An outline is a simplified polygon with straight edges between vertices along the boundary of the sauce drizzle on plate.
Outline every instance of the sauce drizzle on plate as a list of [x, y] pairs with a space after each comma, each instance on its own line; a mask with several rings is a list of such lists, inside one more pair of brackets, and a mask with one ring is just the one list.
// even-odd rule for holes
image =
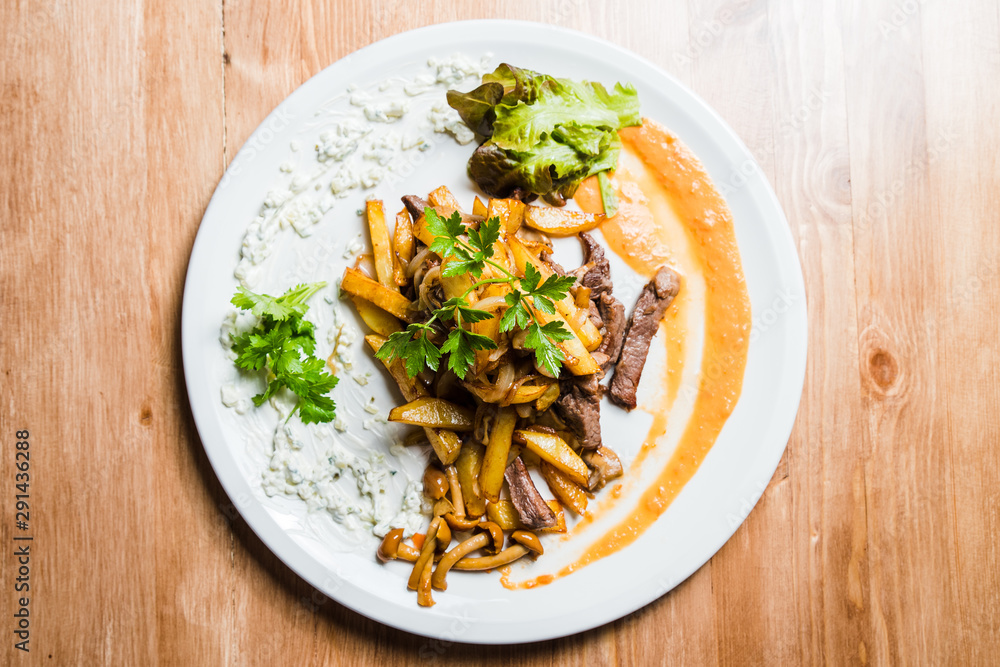
[[[623, 140], [622, 163], [630, 165], [615, 175], [620, 201], [618, 213], [603, 224], [601, 229], [609, 246], [639, 273], [650, 277], [663, 263], [678, 264], [671, 249], [685, 243], [704, 280], [705, 333], [700, 372], [693, 410], [674, 453], [654, 482], [641, 493], [638, 503], [622, 521], [595, 540], [579, 559], [553, 574], [513, 583], [506, 575], [500, 580], [507, 588], [533, 588], [578, 570], [631, 544], [657, 520], [691, 479], [714, 444], [741, 393], [751, 328], [750, 304], [729, 208], [698, 160], [669, 130], [646, 118], [642, 126], [620, 131]], [[653, 421], [640, 452], [630, 468], [635, 471], [666, 431], [668, 411], [677, 395], [682, 369], [684, 338], [682, 310], [691, 303], [685, 300], [672, 306], [661, 326], [661, 336], [668, 348], [665, 390], [651, 410]], [[594, 178], [582, 184], [574, 199], [585, 211], [600, 212], [604, 209]], [[681, 227], [661, 222], [668, 215], [678, 217]], [[684, 228], [687, 239], [678, 239], [671, 230]], [[591, 518], [582, 520], [578, 528], [591, 523]]]

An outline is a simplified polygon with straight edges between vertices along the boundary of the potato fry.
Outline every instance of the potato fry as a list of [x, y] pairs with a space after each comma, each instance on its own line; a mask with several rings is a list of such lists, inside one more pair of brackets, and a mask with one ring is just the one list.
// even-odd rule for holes
[[548, 462], [543, 461], [540, 466], [540, 472], [552, 492], [563, 505], [570, 508], [577, 514], [581, 516], [585, 514], [588, 502], [587, 493], [565, 473]]
[[581, 486], [586, 486], [590, 471], [586, 464], [569, 446], [563, 439], [550, 433], [528, 430], [519, 430], [514, 433], [516, 441], [525, 443], [528, 450], [533, 451], [544, 461], [549, 463], [563, 472], [574, 482]]
[[504, 499], [503, 500], [489, 501], [486, 505], [486, 513], [489, 520], [497, 524], [505, 531], [511, 531], [520, 529], [521, 527], [517, 512], [513, 504], [510, 500]]
[[457, 199], [446, 186], [442, 185], [434, 190], [428, 195], [428, 199], [432, 206], [437, 207], [449, 208], [453, 210], [462, 211], [461, 207]]
[[602, 214], [592, 214], [552, 207], [532, 206], [525, 206], [523, 221], [525, 225], [553, 236], [569, 236], [592, 230], [601, 224], [606, 217]]
[[462, 445], [462, 440], [455, 432], [445, 429], [424, 428], [424, 429], [431, 446], [441, 463], [447, 465], [453, 463], [457, 458]]
[[473, 427], [473, 412], [467, 408], [439, 398], [423, 397], [392, 409], [389, 414], [388, 421], [432, 428], [446, 429], [460, 432], [471, 431]]
[[477, 195], [474, 201], [472, 210], [473, 214], [481, 216], [486, 217], [488, 211], [487, 207]]
[[461, 448], [455, 463], [465, 505], [466, 515], [473, 518], [481, 517], [485, 512], [485, 502], [479, 482], [480, 471], [485, 449], [477, 443], [467, 442]]
[[394, 278], [394, 256], [385, 219], [384, 206], [382, 200], [367, 200], [366, 205], [366, 215], [372, 242], [374, 261], [378, 282], [385, 287], [398, 292], [398, 287]]
[[358, 270], [348, 267], [345, 271], [341, 283], [341, 289], [348, 293], [366, 300], [401, 319], [408, 322], [412, 321], [415, 313], [409, 300], [397, 291], [388, 288], [366, 276]]
[[388, 338], [391, 334], [402, 330], [402, 326], [397, 318], [366, 300], [356, 296], [352, 296], [351, 298], [360, 316], [367, 326], [378, 335]]
[[533, 385], [528, 384], [522, 385], [516, 391], [514, 396], [510, 401], [511, 404], [529, 403], [538, 400], [555, 384], [555, 379], [549, 382]]
[[411, 281], [406, 275], [406, 270], [414, 255], [415, 246], [413, 232], [413, 223], [408, 210], [404, 207], [396, 216], [396, 222], [393, 239], [395, 256], [394, 278], [397, 285], [401, 287], [405, 286]]
[[560, 396], [560, 389], [557, 383], [551, 384], [543, 395], [537, 399], [535, 409], [541, 413], [548, 409]]
[[565, 514], [562, 505], [556, 500], [547, 500], [546, 502], [555, 514], [557, 520], [554, 526], [547, 528], [537, 529], [536, 532], [549, 533], [563, 533], [567, 532], [567, 527]]
[[508, 463], [508, 456], [511, 446], [511, 439], [517, 419], [517, 413], [511, 407], [502, 407], [499, 411], [490, 433], [480, 473], [480, 487], [485, 498], [493, 502], [498, 501], [504, 478], [504, 472]]
[[522, 201], [514, 199], [491, 199], [487, 206], [486, 218], [498, 217], [501, 223], [505, 236], [513, 236], [521, 226], [523, 219], [525, 210], [527, 207]]

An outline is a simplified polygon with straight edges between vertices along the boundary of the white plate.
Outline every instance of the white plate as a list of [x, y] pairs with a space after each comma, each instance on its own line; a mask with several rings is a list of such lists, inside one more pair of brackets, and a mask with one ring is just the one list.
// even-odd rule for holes
[[[192, 411], [208, 456], [225, 490], [252, 529], [277, 556], [318, 590], [364, 615], [400, 629], [445, 640], [479, 643], [518, 643], [564, 636], [618, 619], [664, 594], [710, 559], [742, 522], [768, 483], [786, 446], [801, 395], [806, 355], [806, 307], [802, 275], [792, 238], [777, 200], [749, 151], [732, 131], [702, 100], [654, 65], [617, 46], [580, 33], [539, 24], [501, 21], [475, 21], [432, 26], [394, 36], [365, 48], [326, 68], [294, 92], [265, 120], [235, 158], [211, 200], [192, 251], [184, 294], [182, 333], [185, 372]], [[700, 470], [661, 518], [631, 546], [578, 572], [537, 589], [511, 591], [501, 587], [496, 574], [451, 576], [449, 591], [435, 594], [437, 606], [423, 610], [405, 588], [406, 563], [378, 565], [373, 557], [375, 537], [350, 548], [325, 512], [308, 513], [297, 499], [269, 498], [261, 492], [260, 463], [267, 449], [243, 423], [273, 427], [274, 414], [266, 407], [241, 417], [220, 403], [220, 385], [233, 370], [219, 343], [219, 327], [236, 284], [233, 274], [246, 225], [254, 218], [283, 161], [311, 153], [320, 110], [352, 83], [372, 84], [456, 51], [475, 57], [491, 51], [493, 65], [505, 61], [550, 74], [605, 82], [630, 81], [638, 88], [643, 114], [669, 127], [693, 150], [726, 196], [733, 213], [755, 320], [742, 397]], [[465, 201], [472, 193], [463, 169], [471, 149], [438, 135], [426, 161], [402, 182], [387, 183], [342, 201], [316, 225], [312, 239], [286, 238], [279, 245], [279, 259], [258, 290], [278, 294], [298, 279], [337, 279], [347, 262], [339, 251], [315, 250], [318, 244], [346, 244], [362, 227], [355, 210], [370, 192], [390, 200], [446, 183]], [[393, 391], [366, 354], [358, 365], [375, 373], [367, 389], [344, 380], [334, 392], [340, 409], [351, 414], [369, 394], [391, 406]], [[615, 447], [627, 458], [641, 442], [649, 423], [637, 411], [632, 418], [613, 417]], [[584, 545], [556, 543], [528, 572], [549, 572], [563, 549], [568, 554]], [[630, 304], [638, 283], [625, 281], [623, 301]], [[351, 434], [376, 439], [352, 420]], [[288, 148], [293, 140], [305, 146], [295, 157]], [[619, 261], [611, 267], [616, 277], [625, 271]], [[318, 297], [310, 313], [324, 310]]]

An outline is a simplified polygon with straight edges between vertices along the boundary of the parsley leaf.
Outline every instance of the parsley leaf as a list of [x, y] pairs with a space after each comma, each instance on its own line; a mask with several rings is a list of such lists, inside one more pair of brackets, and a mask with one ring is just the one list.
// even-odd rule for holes
[[468, 229], [468, 235], [470, 243], [477, 251], [477, 257], [482, 256], [482, 259], [487, 259], [493, 256], [494, 250], [494, 244], [499, 240], [501, 231], [501, 224], [499, 218], [495, 216], [484, 221], [480, 224], [478, 229]]
[[[409, 324], [405, 331], [393, 333], [375, 355], [380, 359], [390, 363], [397, 359], [403, 360], [410, 378], [426, 368], [437, 371], [442, 354], [448, 354], [448, 368], [463, 380], [473, 364], [476, 351], [496, 349], [497, 343], [492, 338], [469, 331], [462, 325], [492, 318], [492, 313], [469, 306], [464, 297], [487, 283], [507, 283], [513, 290], [504, 297], [507, 308], [500, 317], [499, 330], [505, 332], [521, 329], [526, 331], [525, 347], [534, 351], [537, 362], [556, 377], [565, 356], [557, 344], [573, 336], [558, 320], [542, 326], [533, 313], [555, 314], [555, 302], [565, 298], [575, 281], [573, 276], [551, 275], [543, 280], [540, 271], [530, 262], [525, 268], [524, 276], [520, 278], [492, 260], [494, 247], [502, 234], [502, 223], [496, 215], [474, 226], [464, 224], [458, 211], [445, 219], [430, 207], [425, 207], [424, 214], [427, 229], [434, 237], [429, 249], [444, 259], [441, 271], [442, 276], [450, 277], [469, 274], [478, 279], [489, 263], [502, 276], [474, 282], [461, 296], [449, 299], [434, 311], [428, 322]], [[429, 338], [434, 321], [455, 322], [440, 349]], [[255, 360], [248, 355], [247, 364]]]
[[449, 353], [449, 359], [448, 366], [460, 379], [464, 379], [475, 358], [475, 350], [494, 350], [498, 346], [490, 337], [468, 331], [457, 325], [451, 331], [441, 348], [442, 352]]
[[541, 278], [541, 274], [532, 264], [528, 263], [525, 267], [524, 278], [520, 280], [521, 288], [529, 294], [535, 290]]
[[335, 403], [327, 394], [337, 385], [338, 379], [327, 371], [325, 362], [314, 357], [315, 345], [314, 325], [303, 318], [308, 309], [306, 301], [327, 284], [321, 283], [297, 285], [279, 297], [255, 293], [240, 286], [230, 302], [242, 310], [248, 310], [258, 317], [258, 322], [252, 329], [234, 338], [232, 349], [236, 354], [235, 364], [240, 368], [249, 371], [267, 370], [270, 379], [265, 391], [253, 397], [254, 404], [259, 407], [285, 386], [299, 397], [296, 405], [289, 417], [297, 411], [303, 423], [329, 422], [335, 418]]
[[472, 323], [488, 319], [494, 316], [489, 312], [472, 308], [464, 299], [457, 298], [453, 298], [444, 302], [441, 307], [434, 312], [441, 321], [449, 321], [455, 318], [456, 310], [462, 322]]
[[563, 327], [562, 323], [557, 321], [541, 325], [536, 320], [528, 327], [525, 343], [526, 347], [534, 350], [537, 363], [547, 369], [553, 377], [558, 377], [560, 364], [565, 360], [565, 356], [556, 343], [571, 338], [572, 334]]
[[304, 303], [315, 293], [326, 286], [325, 282], [310, 284], [301, 284], [289, 290], [279, 298], [264, 294], [256, 294], [240, 285], [230, 302], [238, 308], [250, 311], [259, 318], [268, 317], [275, 321], [283, 321], [291, 319], [301, 319], [309, 307]]
[[572, 276], [561, 276], [554, 274], [548, 277], [542, 284], [531, 290], [530, 295], [545, 297], [555, 300], [560, 300], [567, 296], [571, 287], [575, 282], [576, 278]]
[[460, 247], [459, 237], [465, 233], [466, 229], [460, 214], [456, 210], [449, 218], [441, 218], [433, 208], [425, 207], [424, 213], [426, 222], [427, 230], [435, 237], [430, 249], [443, 258], [453, 256]]
[[377, 352], [375, 356], [381, 360], [390, 363], [396, 359], [403, 360], [408, 376], [412, 378], [426, 367], [434, 371], [438, 369], [441, 351], [429, 338], [432, 328], [429, 324], [412, 323], [403, 331], [393, 333]]
[[508, 306], [500, 321], [500, 332], [512, 331], [515, 327], [525, 329], [531, 316], [526, 306], [526, 302], [522, 298], [522, 292], [518, 291], [514, 291], [505, 296], [505, 302]]

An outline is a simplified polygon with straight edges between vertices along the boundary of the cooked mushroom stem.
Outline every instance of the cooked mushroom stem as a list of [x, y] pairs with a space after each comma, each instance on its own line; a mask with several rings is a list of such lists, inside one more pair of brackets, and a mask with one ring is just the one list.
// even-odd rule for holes
[[412, 590], [417, 590], [420, 582], [421, 574], [425, 566], [432, 561], [437, 540], [436, 539], [437, 530], [441, 522], [440, 518], [436, 517], [431, 522], [428, 528], [426, 536], [418, 558], [416, 560], [408, 581], [408, 588]]
[[398, 528], [388, 532], [384, 538], [377, 551], [377, 556], [380, 561], [384, 563], [397, 558], [398, 553], [403, 534], [403, 528]]
[[481, 533], [462, 542], [445, 554], [442, 558], [434, 572], [431, 581], [433, 588], [444, 591], [448, 588], [445, 579], [448, 572], [459, 560], [475, 550], [488, 546], [490, 539], [486, 533]]
[[418, 605], [428, 607], [435, 605], [432, 595], [432, 575], [433, 561], [429, 560], [424, 566], [420, 573], [418, 585]]
[[480, 520], [476, 519], [459, 518], [452, 513], [448, 513], [443, 517], [449, 526], [456, 531], [468, 531], [474, 529], [478, 524]]
[[521, 544], [516, 544], [505, 549], [497, 555], [482, 557], [467, 557], [460, 560], [451, 569], [466, 571], [474, 571], [489, 570], [497, 568], [515, 561], [529, 553], [529, 549]]
[[448, 465], [445, 469], [445, 474], [450, 485], [451, 501], [455, 509], [454, 513], [457, 518], [465, 518], [466, 514], [460, 485], [457, 470], [454, 465]]

